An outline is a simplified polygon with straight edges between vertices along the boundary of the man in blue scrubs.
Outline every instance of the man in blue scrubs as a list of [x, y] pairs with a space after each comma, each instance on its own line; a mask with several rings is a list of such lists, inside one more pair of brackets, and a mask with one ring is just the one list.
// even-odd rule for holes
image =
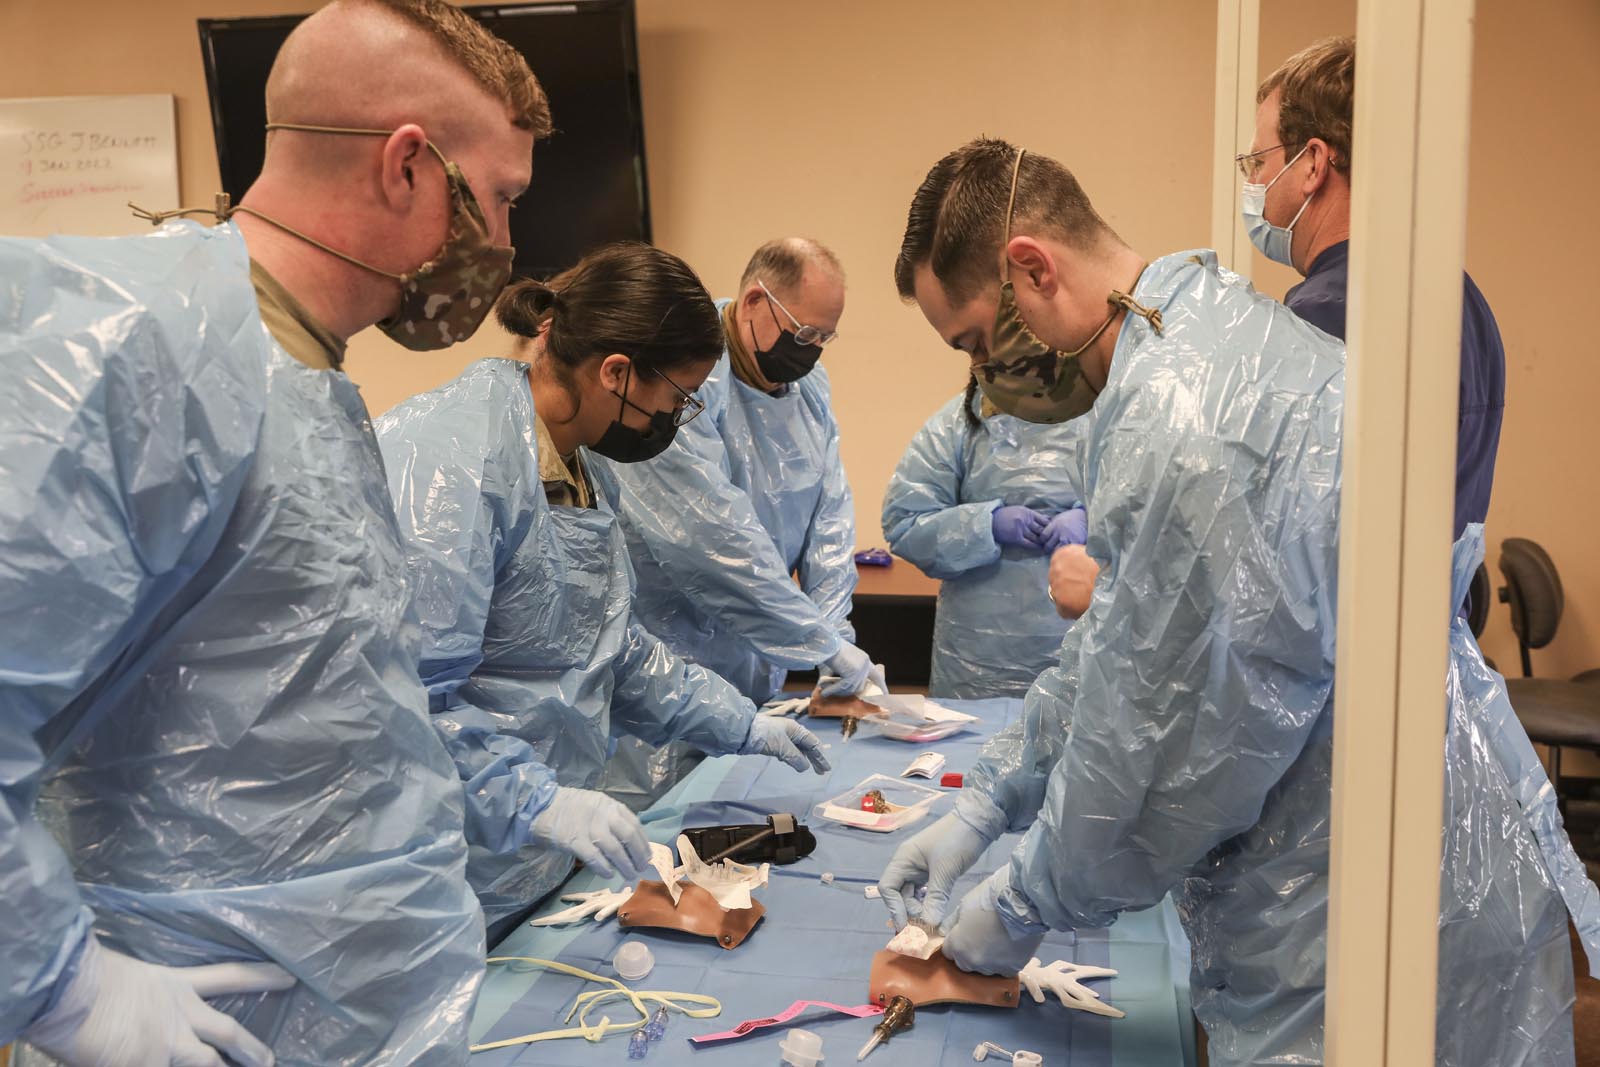
[[[1351, 155], [1355, 53], [1352, 37], [1321, 40], [1289, 58], [1258, 87], [1257, 129], [1249, 151], [1238, 159], [1245, 177], [1244, 218], [1253, 243], [1269, 258], [1294, 267], [1305, 279], [1287, 292], [1284, 302], [1304, 320], [1344, 340], [1349, 249]], [[1464, 280], [1455, 501], [1453, 534], [1459, 538], [1467, 524], [1486, 520], [1504, 403], [1504, 351], [1494, 314], [1469, 275]]]

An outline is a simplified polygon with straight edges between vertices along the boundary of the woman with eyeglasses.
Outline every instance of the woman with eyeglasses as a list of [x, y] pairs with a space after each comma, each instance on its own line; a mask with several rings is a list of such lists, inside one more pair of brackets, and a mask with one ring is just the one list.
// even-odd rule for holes
[[465, 784], [470, 879], [484, 908], [491, 946], [570, 873], [574, 857], [607, 876], [634, 877], [648, 866], [648, 843], [636, 815], [595, 788], [613, 736], [625, 732], [655, 745], [681, 739], [711, 753], [761, 754], [781, 759], [797, 770], [829, 768], [815, 737], [793, 722], [756, 715], [756, 707], [723, 679], [673, 653], [634, 620], [632, 575], [620, 529], [586, 455], [587, 451], [627, 464], [656, 456], [701, 409], [694, 395], [721, 353], [722, 333], [717, 311], [694, 272], [678, 258], [641, 243], [604, 247], [547, 284], [525, 281], [509, 287], [497, 306], [498, 321], [518, 339], [515, 359], [484, 359], [441, 388], [405, 401], [376, 423], [423, 629], [421, 674], [430, 696], [430, 712]]

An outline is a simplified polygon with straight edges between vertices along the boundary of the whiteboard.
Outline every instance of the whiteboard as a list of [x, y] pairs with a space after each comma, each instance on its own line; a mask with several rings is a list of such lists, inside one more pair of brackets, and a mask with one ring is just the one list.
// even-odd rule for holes
[[97, 236], [149, 233], [152, 225], [131, 215], [129, 201], [160, 211], [179, 206], [174, 96], [167, 94], [0, 99], [0, 235], [46, 236], [58, 233]]

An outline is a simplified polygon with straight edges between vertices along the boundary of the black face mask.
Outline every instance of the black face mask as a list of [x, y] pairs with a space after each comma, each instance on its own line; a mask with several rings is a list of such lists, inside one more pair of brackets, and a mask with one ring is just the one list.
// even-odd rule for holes
[[770, 349], [763, 351], [757, 349], [753, 326], [751, 326], [752, 351], [763, 377], [775, 384], [788, 384], [799, 380], [811, 372], [822, 355], [822, 348], [817, 345], [800, 343], [793, 332], [780, 328], [779, 336]]
[[[622, 393], [618, 394], [620, 402], [618, 416], [607, 428], [600, 439], [589, 448], [597, 454], [620, 463], [630, 463], [646, 461], [659, 455], [670, 446], [678, 430], [675, 411], [647, 412], [626, 398], [626, 394], [631, 378], [631, 362]], [[643, 430], [632, 428], [621, 421], [623, 406], [632, 407], [649, 418], [649, 426]]]

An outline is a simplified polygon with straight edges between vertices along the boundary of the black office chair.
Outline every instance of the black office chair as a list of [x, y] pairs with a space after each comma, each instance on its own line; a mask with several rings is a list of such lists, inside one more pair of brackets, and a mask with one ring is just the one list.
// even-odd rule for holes
[[1474, 575], [1468, 590], [1468, 618], [1470, 630], [1475, 637], [1480, 637], [1486, 625], [1490, 609], [1490, 580], [1486, 565], [1481, 562]]
[[[1467, 603], [1467, 615], [1470, 631], [1475, 639], [1480, 638], [1486, 626], [1490, 611], [1492, 587], [1486, 565], [1480, 562], [1469, 587]], [[1497, 666], [1493, 660], [1485, 655], [1484, 660], [1491, 669], [1498, 670]]]
[[1499, 599], [1510, 606], [1512, 626], [1518, 639], [1523, 678], [1507, 678], [1507, 691], [1513, 707], [1533, 742], [1551, 746], [1551, 778], [1560, 793], [1560, 759], [1562, 748], [1571, 747], [1600, 752], [1600, 678], [1600, 669], [1583, 672], [1568, 681], [1532, 678], [1530, 650], [1545, 647], [1554, 639], [1564, 608], [1564, 596], [1558, 573], [1544, 548], [1527, 539], [1511, 538], [1504, 540], [1498, 566], [1507, 583], [1499, 592]]

